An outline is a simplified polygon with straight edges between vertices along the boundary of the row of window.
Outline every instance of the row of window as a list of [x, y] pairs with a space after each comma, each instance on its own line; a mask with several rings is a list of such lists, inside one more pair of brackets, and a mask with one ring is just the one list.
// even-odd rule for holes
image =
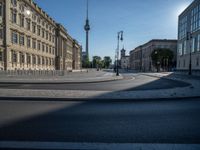
[[[46, 31], [43, 27], [42, 29], [41, 26], [36, 24], [35, 22], [31, 22], [31, 19], [27, 18], [25, 19], [25, 16], [21, 14], [19, 14], [19, 21], [20, 27], [25, 27], [25, 21], [26, 19], [26, 28], [28, 31], [32, 31], [33, 34], [37, 34], [37, 35], [42, 37], [43, 38], [44, 38], [49, 41], [54, 43], [55, 41], [55, 36], [47, 30]], [[16, 23], [17, 25], [17, 14], [15, 10], [11, 10], [11, 19], [12, 23]]]
[[12, 50], [11, 53], [11, 62], [13, 63], [17, 63], [19, 62], [21, 64], [27, 64], [40, 65], [53, 66], [55, 63], [53, 58], [51, 58], [40, 56], [30, 54], [26, 53], [26, 54], [20, 52], [18, 56], [18, 53], [17, 52]]
[[194, 8], [193, 9], [191, 12], [191, 31], [194, 32], [199, 29], [200, 29], [200, 5], [198, 5]]
[[43, 20], [41, 16], [36, 15], [36, 14], [33, 9], [32, 11], [29, 7], [28, 9], [26, 5], [25, 7], [25, 4], [21, 2], [18, 4], [17, 0], [11, 0], [11, 3], [13, 7], [18, 7], [19, 5], [19, 11], [20, 9], [21, 13], [25, 13], [25, 10], [27, 10], [31, 11], [29, 15], [31, 15], [31, 18], [40, 25], [41, 25], [45, 28], [46, 26], [46, 29], [51, 31], [51, 32], [55, 33], [55, 29], [49, 24], [44, 20]]
[[[26, 44], [27, 48], [31, 48], [36, 50], [40, 50], [38, 51], [42, 50], [42, 52], [44, 52], [49, 53], [54, 55], [55, 53], [55, 47], [53, 47], [49, 45], [42, 42], [38, 41], [37, 40], [33, 38], [33, 40], [30, 36], [26, 36]], [[12, 31], [11, 40], [13, 44], [18, 44], [22, 46], [25, 46], [25, 35], [21, 34], [19, 34], [16, 32]]]
[[178, 35], [180, 40], [181, 39], [182, 39], [186, 37], [187, 31], [187, 16], [183, 17], [183, 18], [179, 20], [179, 35]]
[[[181, 67], [185, 68], [186, 67], [190, 67], [188, 66], [190, 65], [186, 64], [186, 60], [184, 59], [182, 62], [182, 64], [180, 60], [178, 62], [178, 67], [180, 68]], [[195, 62], [196, 67], [199, 67], [200, 65], [200, 57], [196, 57], [196, 60], [192, 60], [192, 61], [196, 61]]]
[[181, 55], [185, 55], [190, 53], [191, 50], [192, 53], [199, 52], [200, 52], [200, 34], [196, 35], [198, 36], [192, 37], [191, 41], [188, 41], [188, 43], [185, 39], [183, 42], [179, 42], [178, 47], [178, 54]]

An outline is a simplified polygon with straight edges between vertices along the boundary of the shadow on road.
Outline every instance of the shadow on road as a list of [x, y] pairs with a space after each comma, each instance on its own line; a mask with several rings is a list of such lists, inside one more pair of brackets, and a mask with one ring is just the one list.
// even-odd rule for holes
[[[89, 101], [75, 102], [77, 104], [60, 109], [54, 110], [27, 118], [19, 120], [0, 127], [0, 141], [43, 141], [76, 142], [88, 142], [111, 143], [187, 143], [185, 144], [194, 143], [200, 143], [200, 101], [192, 100], [189, 101], [185, 100], [176, 100], [170, 101], [166, 100], [160, 101], [134, 101], [136, 102], [124, 101], [98, 101], [88, 100]], [[128, 90], [136, 90], [143, 89], [143, 87], [152, 87], [151, 82]], [[178, 83], [182, 86], [189, 86], [185, 83]], [[22, 110], [12, 109], [14, 111], [24, 111]], [[158, 82], [159, 85], [159, 79], [153, 82]], [[28, 102], [25, 102], [24, 108]], [[111, 92], [108, 94], [112, 94], [115, 92]], [[98, 97], [93, 97], [94, 100]]]

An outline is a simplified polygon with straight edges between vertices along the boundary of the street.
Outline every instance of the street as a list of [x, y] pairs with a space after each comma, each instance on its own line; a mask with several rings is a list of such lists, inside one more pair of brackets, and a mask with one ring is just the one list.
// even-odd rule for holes
[[101, 143], [183, 143], [187, 144], [196, 143], [200, 143], [200, 101], [197, 99], [188, 99], [178, 100], [173, 99], [169, 100], [157, 100], [132, 102], [128, 101], [120, 102], [116, 101], [108, 102], [95, 101], [69, 102], [59, 102], [59, 100], [55, 100], [54, 102], [30, 101], [8, 101], [0, 100], [0, 141], [27, 141], [60, 142], [78, 142]]
[[0, 84], [0, 88], [7, 89], [26, 89], [55, 90], [80, 90], [99, 91], [130, 91], [147, 90], [166, 89], [189, 86], [190, 85], [184, 82], [175, 81], [163, 79], [159, 79], [155, 77], [152, 77], [140, 74], [124, 73], [121, 74], [124, 76], [124, 79], [115, 81], [90, 83], [73, 83], [64, 84], [66, 83], [56, 84], [57, 83], [51, 84], [17, 84], [19, 83], [13, 84]]

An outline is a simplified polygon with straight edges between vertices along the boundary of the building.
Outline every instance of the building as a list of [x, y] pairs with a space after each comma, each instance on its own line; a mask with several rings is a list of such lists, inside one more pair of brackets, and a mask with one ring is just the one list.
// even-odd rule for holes
[[198, 0], [194, 0], [194, 2], [180, 14], [179, 18], [178, 29], [178, 45], [177, 66], [177, 70], [187, 72], [189, 71], [190, 65], [191, 63], [191, 68], [193, 72], [198, 71], [196, 72], [200, 72], [200, 1]]
[[[57, 36], [57, 30], [61, 30], [62, 36], [66, 30], [64, 29], [60, 29], [61, 27], [47, 14], [35, 3], [31, 0], [0, 0], [0, 62], [0, 70], [46, 70], [65, 69], [64, 65], [67, 65], [67, 68], [72, 69], [73, 41], [75, 40], [71, 38], [67, 38], [66, 46], [67, 48], [66, 55], [67, 59], [65, 60], [67, 64], [63, 62], [63, 59], [58, 62], [58, 56], [62, 53], [58, 52], [62, 50], [58, 48], [60, 48], [58, 44], [60, 37]], [[62, 64], [57, 64], [59, 62]], [[61, 66], [57, 68], [58, 65]]]
[[82, 48], [75, 39], [73, 42], [73, 61], [72, 66], [73, 70], [80, 70], [82, 67]]
[[124, 48], [121, 50], [121, 54], [120, 65], [121, 69], [129, 69], [130, 68], [129, 61], [129, 56], [126, 56], [126, 50]]
[[[175, 58], [174, 56], [173, 64], [175, 64], [176, 60], [177, 53], [176, 55], [177, 47], [177, 40], [169, 40], [163, 39], [165, 40], [158, 39], [154, 39], [136, 48], [130, 52], [130, 63], [131, 69], [137, 70], [145, 72], [150, 71], [155, 71], [156, 69], [153, 65], [151, 57], [152, 52], [156, 49], [160, 48], [164, 48], [169, 49], [172, 51], [173, 51]], [[174, 67], [176, 66], [171, 66]]]
[[141, 72], [142, 68], [142, 46], [140, 46], [136, 48], [134, 49], [136, 50], [130, 51], [130, 67], [131, 69], [140, 70]]

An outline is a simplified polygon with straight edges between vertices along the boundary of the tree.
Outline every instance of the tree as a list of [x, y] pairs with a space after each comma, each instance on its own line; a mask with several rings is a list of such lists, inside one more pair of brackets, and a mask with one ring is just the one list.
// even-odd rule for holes
[[105, 56], [104, 59], [104, 66], [105, 68], [109, 68], [109, 67], [112, 62], [111, 58], [109, 57], [111, 56]]
[[93, 58], [92, 65], [93, 63], [93, 68], [99, 68], [99, 65], [101, 65], [101, 57], [99, 56], [94, 56]]
[[157, 72], [159, 72], [160, 68], [164, 68], [163, 69], [168, 71], [169, 70], [169, 66], [170, 68], [173, 64], [173, 60], [174, 56], [173, 51], [169, 50], [171, 49], [157, 48], [159, 49], [156, 49], [152, 52], [151, 57], [153, 65], [157, 68]]

